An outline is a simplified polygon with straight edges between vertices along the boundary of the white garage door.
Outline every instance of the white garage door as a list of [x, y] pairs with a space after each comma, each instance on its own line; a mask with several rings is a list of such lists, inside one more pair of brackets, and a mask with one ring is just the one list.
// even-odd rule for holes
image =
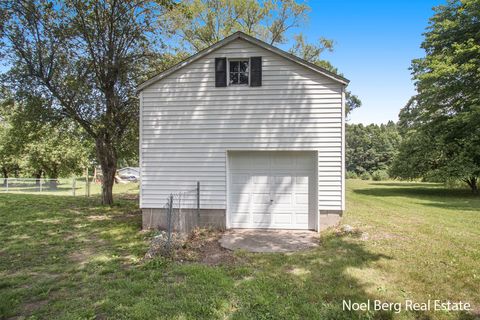
[[282, 151], [268, 152], [245, 151], [239, 152], [229, 152], [229, 220], [231, 228], [268, 228], [291, 229], [315, 229], [314, 202], [316, 198], [314, 194], [315, 190], [315, 152], [286, 152]]

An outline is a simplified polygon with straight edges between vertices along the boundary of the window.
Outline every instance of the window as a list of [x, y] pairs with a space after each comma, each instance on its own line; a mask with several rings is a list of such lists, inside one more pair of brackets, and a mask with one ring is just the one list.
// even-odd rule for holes
[[234, 60], [229, 60], [229, 85], [248, 85], [249, 83], [249, 60], [245, 59], [243, 60], [238, 59]]

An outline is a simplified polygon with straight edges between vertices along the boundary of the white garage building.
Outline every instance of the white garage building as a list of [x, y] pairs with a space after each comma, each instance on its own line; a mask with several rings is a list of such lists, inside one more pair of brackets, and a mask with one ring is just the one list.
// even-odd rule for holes
[[141, 185], [140, 203], [145, 228], [164, 227], [165, 219], [164, 205], [169, 194], [193, 190], [200, 181], [200, 219], [194, 220], [196, 203], [193, 198], [183, 203], [183, 207], [193, 209], [184, 214], [190, 226], [207, 224], [229, 228], [267, 228], [320, 230], [337, 222], [345, 206], [344, 163], [345, 142], [344, 135], [344, 120], [345, 90], [348, 80], [243, 33], [238, 32], [140, 85], [140, 151]]

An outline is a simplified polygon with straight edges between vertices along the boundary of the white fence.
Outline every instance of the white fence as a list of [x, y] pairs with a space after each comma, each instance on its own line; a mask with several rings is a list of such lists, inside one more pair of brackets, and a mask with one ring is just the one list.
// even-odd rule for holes
[[[91, 176], [87, 181], [87, 177], [73, 177], [71, 178], [63, 178], [53, 179], [43, 178], [39, 179], [35, 178], [0, 178], [0, 193], [23, 194], [40, 194], [51, 195], [74, 196], [84, 196], [97, 195], [101, 194], [101, 186], [100, 182], [94, 182]], [[138, 193], [138, 182], [124, 182], [115, 184], [112, 190], [117, 193]]]
[[0, 192], [13, 193], [52, 193], [75, 196], [80, 190], [82, 191], [86, 190], [86, 179], [84, 178], [77, 182], [77, 178], [60, 178], [56, 179], [40, 178], [41, 179], [33, 178], [4, 178], [0, 180]]

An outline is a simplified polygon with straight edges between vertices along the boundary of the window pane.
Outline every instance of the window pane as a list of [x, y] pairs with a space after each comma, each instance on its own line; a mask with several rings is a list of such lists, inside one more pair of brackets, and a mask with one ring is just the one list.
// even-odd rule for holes
[[242, 84], [248, 84], [248, 73], [240, 73], [239, 83]]
[[230, 61], [230, 72], [238, 72], [239, 70], [239, 61]]
[[238, 73], [230, 73], [230, 84], [238, 84]]
[[243, 72], [248, 72], [248, 63], [249, 65], [248, 61], [241, 61], [240, 64], [240, 71]]

